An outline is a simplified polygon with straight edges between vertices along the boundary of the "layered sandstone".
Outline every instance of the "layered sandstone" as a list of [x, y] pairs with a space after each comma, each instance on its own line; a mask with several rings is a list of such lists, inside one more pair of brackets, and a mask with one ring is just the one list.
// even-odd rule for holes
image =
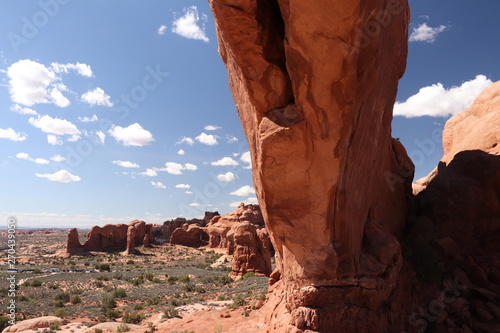
[[61, 256], [66, 257], [70, 257], [76, 255], [85, 255], [89, 253], [84, 249], [84, 246], [80, 243], [79, 238], [78, 232], [76, 228], [71, 228], [68, 232], [67, 238], [66, 249], [61, 253], [58, 254]]
[[232, 269], [230, 276], [236, 278], [244, 275], [248, 272], [253, 272], [258, 275], [269, 276], [271, 272], [271, 256], [274, 252], [264, 222], [260, 209], [258, 205], [244, 205], [242, 202], [235, 211], [227, 214], [214, 217], [207, 226], [206, 231], [209, 236], [208, 248], [226, 248], [226, 255], [233, 256]]
[[209, 237], [204, 228], [194, 224], [189, 225], [185, 223], [182, 227], [175, 229], [171, 236], [170, 241], [171, 244], [177, 244], [196, 248], [201, 247], [207, 245]]
[[135, 246], [137, 233], [137, 229], [134, 225], [130, 225], [128, 226], [127, 235], [127, 239], [126, 248], [124, 252], [122, 253], [125, 255], [133, 255], [136, 253]]
[[303, 1], [291, 0], [255, 1], [209, 0], [215, 17], [220, 53], [229, 71], [229, 82], [250, 147], [255, 188], [272, 241], [276, 249], [279, 281], [275, 289], [274, 307], [269, 318], [271, 332], [310, 332], [314, 331], [371, 332], [394, 331], [403, 327], [412, 302], [392, 301], [401, 291], [397, 282], [404, 269], [400, 246], [395, 236], [399, 236], [405, 227], [406, 196], [410, 195], [413, 166], [402, 146], [391, 138], [391, 121], [398, 80], [404, 74], [407, 52], [408, 6], [406, 0]]

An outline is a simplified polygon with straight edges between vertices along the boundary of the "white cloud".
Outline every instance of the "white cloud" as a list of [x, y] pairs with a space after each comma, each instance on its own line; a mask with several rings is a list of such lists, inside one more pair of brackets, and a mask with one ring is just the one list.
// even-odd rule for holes
[[49, 103], [49, 95], [48, 90], [50, 85], [58, 79], [54, 72], [53, 72], [42, 64], [28, 59], [24, 59], [12, 64], [7, 70], [10, 85], [9, 92], [13, 101], [22, 105], [31, 106], [38, 103]]
[[425, 23], [421, 23], [417, 28], [414, 28], [409, 38], [409, 42], [421, 42], [434, 43], [438, 35], [439, 34], [447, 29], [447, 26], [443, 25], [434, 28], [429, 26]]
[[59, 182], [63, 183], [76, 182], [81, 180], [82, 179], [78, 176], [72, 175], [71, 173], [66, 170], [61, 170], [52, 174], [40, 174], [36, 173], [35, 175], [38, 177], [42, 178], [46, 178], [51, 181]]
[[193, 194], [193, 192], [191, 191], [185, 191], [186, 194]]
[[67, 73], [71, 70], [75, 71], [80, 75], [90, 78], [91, 77], [93, 77], [93, 73], [91, 68], [89, 65], [80, 63], [79, 62], [75, 64], [70, 63], [66, 64], [52, 63], [51, 66], [54, 72], [57, 73]]
[[235, 176], [232, 172], [228, 172], [225, 174], [219, 174], [217, 177], [220, 181], [225, 182], [231, 182], [235, 180]]
[[37, 164], [47, 164], [51, 163], [47, 160], [42, 158], [36, 158], [34, 159], [29, 156], [29, 154], [25, 153], [18, 153], [17, 155], [16, 153], [16, 158], [25, 160], [33, 162]]
[[55, 162], [61, 162], [65, 160], [65, 157], [63, 157], [60, 155], [56, 155], [50, 158], [50, 159]]
[[63, 143], [63, 141], [58, 138], [58, 136], [50, 134], [48, 135], [47, 136], [47, 142], [52, 145], [62, 145]]
[[79, 134], [75, 134], [73, 135], [69, 138], [68, 139], [69, 142], [75, 142], [81, 139], [81, 136]]
[[214, 166], [235, 166], [239, 165], [237, 161], [234, 160], [230, 157], [225, 157], [215, 162], [212, 162], [211, 165]]
[[200, 203], [190, 203], [189, 206], [194, 207], [199, 207], [200, 205]]
[[235, 143], [239, 141], [240, 140], [236, 137], [231, 135], [226, 135], [227, 143]]
[[158, 35], [163, 35], [165, 34], [167, 30], [167, 26], [163, 25], [161, 25], [158, 29], [157, 31]]
[[164, 171], [171, 174], [175, 175], [179, 175], [183, 174], [182, 170], [188, 170], [193, 171], [197, 170], [197, 166], [193, 164], [187, 163], [183, 165], [179, 163], [171, 162], [166, 162], [165, 164], [165, 168], [158, 169], [158, 171]]
[[27, 136], [24, 134], [19, 133], [12, 129], [13, 128], [1, 129], [0, 127], [0, 139], [7, 139], [13, 141], [22, 141], [26, 140]]
[[151, 169], [149, 168], [144, 172], [140, 173], [140, 175], [142, 175], [152, 177], [156, 177], [157, 175], [157, 171], [155, 169]]
[[180, 184], [176, 185], [176, 188], [183, 189], [190, 189], [191, 187], [190, 185], [186, 184]]
[[231, 195], [242, 196], [247, 196], [252, 193], [255, 193], [255, 191], [253, 187], [247, 185], [245, 186], [244, 186], [235, 191], [230, 193]]
[[112, 98], [109, 95], [105, 94], [104, 90], [99, 87], [98, 87], [93, 90], [85, 93], [81, 96], [82, 100], [90, 105], [95, 106], [100, 106], [111, 107], [114, 105], [113, 104], [110, 99]]
[[475, 79], [465, 82], [460, 86], [454, 86], [447, 89], [440, 83], [435, 84], [421, 88], [418, 93], [410, 97], [404, 102], [396, 102], [393, 112], [394, 116], [403, 116], [408, 118], [425, 116], [440, 117], [445, 117], [456, 114], [466, 109], [473, 103], [475, 98], [488, 86], [493, 82], [483, 75], [477, 75]]
[[152, 180], [151, 184], [155, 187], [161, 189], [165, 189], [167, 188], [163, 183], [159, 182], [153, 182]]
[[[243, 201], [243, 202], [247, 204], [258, 204], [257, 198], [255, 197], [250, 197]], [[233, 202], [229, 204], [229, 207], [238, 207], [241, 203], [241, 201], [236, 201], [238, 202]]]
[[95, 133], [98, 138], [100, 143], [103, 144], [105, 143], [106, 134], [105, 133], [101, 131], [98, 131]]
[[186, 163], [184, 166], [185, 169], [187, 170], [194, 171], [195, 171], [199, 168], [195, 165], [190, 163]]
[[150, 144], [153, 141], [155, 141], [151, 133], [141, 127], [137, 122], [125, 128], [113, 125], [111, 129], [109, 130], [109, 134], [115, 138], [118, 142], [122, 142], [126, 146], [142, 146]]
[[47, 115], [45, 115], [40, 117], [40, 115], [36, 120], [33, 116], [29, 119], [29, 123], [47, 133], [59, 135], [63, 135], [67, 134], [71, 135], [75, 134], [79, 134], [81, 133], [75, 125], [70, 122], [66, 120], [57, 118], [53, 118]]
[[91, 117], [78, 117], [78, 120], [81, 122], [87, 123], [90, 122], [97, 122], [99, 119], [98, 118], [95, 114]]
[[31, 159], [29, 155], [30, 154], [24, 153], [18, 153], [17, 155], [16, 153], [16, 158], [30, 161]]
[[210, 131], [215, 131], [220, 129], [223, 127], [212, 125], [208, 125], [204, 127], [205, 130]]
[[248, 150], [247, 152], [243, 153], [240, 158], [241, 161], [245, 163], [251, 164], [252, 163], [251, 158], [250, 152]]
[[29, 115], [38, 115], [38, 113], [36, 111], [29, 108], [24, 108], [20, 106], [17, 103], [10, 108], [10, 110], [16, 112], [20, 114]]
[[181, 138], [178, 142], [175, 143], [178, 144], [187, 144], [192, 146], [195, 143], [193, 139], [189, 137], [185, 137]]
[[137, 168], [141, 167], [137, 164], [129, 161], [126, 161], [116, 160], [111, 162], [114, 164], [116, 164], [122, 167], [129, 168]]
[[185, 151], [182, 149], [181, 149], [176, 153], [179, 155], [185, 155]]
[[48, 160], [41, 158], [35, 158], [33, 161], [37, 164], [49, 164], [50, 162]]
[[196, 5], [184, 9], [184, 15], [176, 19], [172, 23], [172, 32], [189, 39], [201, 40], [208, 43], [209, 39], [206, 34], [205, 29], [205, 24], [208, 18], [206, 14], [202, 14], [200, 19]]
[[63, 95], [61, 91], [66, 91], [68, 90], [66, 86], [62, 84], [57, 84], [56, 86], [50, 89], [50, 96], [54, 104], [62, 108], [69, 106], [71, 103], [68, 98], [67, 98]]
[[213, 135], [209, 135], [205, 133], [202, 133], [194, 139], [201, 143], [209, 146], [213, 146], [218, 144], [217, 140], [218, 136]]

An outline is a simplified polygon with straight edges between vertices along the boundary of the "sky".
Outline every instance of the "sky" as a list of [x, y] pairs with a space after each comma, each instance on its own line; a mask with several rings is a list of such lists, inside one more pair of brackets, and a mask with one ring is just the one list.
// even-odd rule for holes
[[[257, 203], [251, 177], [251, 165], [248, 148], [227, 82], [227, 72], [218, 54], [213, 18], [207, 1], [190, 0], [148, 1], [47, 0], [31, 1], [0, 0], [0, 213], [6, 225], [10, 215], [17, 218], [19, 227], [77, 227], [82, 228], [109, 223], [127, 223], [135, 218], [156, 224], [180, 216], [188, 218], [203, 216], [205, 211], [231, 212], [240, 202]], [[486, 86], [499, 79], [500, 27], [496, 22], [500, 4], [497, 0], [470, 1], [460, 0], [427, 1], [410, 1], [412, 13], [410, 28], [408, 65], [405, 76], [401, 79], [394, 111], [393, 136], [401, 140], [416, 165], [416, 179], [424, 176], [434, 168], [443, 154], [440, 137], [445, 123], [451, 116], [466, 109]]]

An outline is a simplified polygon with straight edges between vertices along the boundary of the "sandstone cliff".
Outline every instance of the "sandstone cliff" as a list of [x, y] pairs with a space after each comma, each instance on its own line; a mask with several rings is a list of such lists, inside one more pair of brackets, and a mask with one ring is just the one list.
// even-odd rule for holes
[[401, 329], [412, 306], [411, 283], [406, 288], [406, 301], [402, 300], [399, 276], [406, 273], [397, 238], [405, 227], [406, 196], [410, 195], [413, 166], [404, 149], [390, 137], [392, 113], [399, 78], [404, 74], [407, 52], [408, 5], [405, 0], [302, 1], [292, 0], [255, 1], [209, 0], [215, 17], [220, 52], [229, 72], [229, 82], [250, 147], [255, 188], [272, 241], [276, 249], [279, 281], [275, 288], [269, 319], [269, 330], [277, 332], [333, 331], [350, 332], [389, 332]]

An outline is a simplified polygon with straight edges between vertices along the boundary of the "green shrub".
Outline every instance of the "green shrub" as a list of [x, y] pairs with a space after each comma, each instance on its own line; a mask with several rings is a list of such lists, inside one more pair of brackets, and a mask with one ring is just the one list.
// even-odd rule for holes
[[94, 333], [103, 333], [103, 330], [98, 328], [94, 328]]
[[248, 272], [244, 274], [242, 278], [244, 279], [247, 278], [255, 277], [255, 272]]
[[104, 309], [112, 309], [116, 307], [117, 306], [115, 298], [111, 296], [104, 296], [102, 299], [101, 304], [101, 308]]
[[124, 323], [121, 323], [117, 328], [117, 333], [121, 333], [128, 332], [132, 329], [129, 326]]
[[102, 288], [104, 285], [102, 281], [94, 281], [94, 285], [99, 288]]
[[8, 325], [9, 327], [9, 322], [10, 318], [6, 316], [0, 316], [0, 332], [4, 330]]
[[149, 298], [147, 301], [148, 305], [157, 305], [161, 303], [161, 299], [159, 297], [155, 297], [153, 298]]
[[189, 283], [190, 281], [190, 280], [189, 276], [185, 275], [186, 276], [181, 276], [178, 280], [179, 282], [184, 283]]
[[123, 322], [126, 323], [135, 324], [139, 324], [145, 317], [145, 316], [140, 314], [134, 313], [125, 313], [122, 319]]
[[127, 297], [127, 294], [125, 289], [121, 288], [117, 288], [113, 293], [112, 296], [115, 298], [123, 298]]
[[54, 330], [59, 330], [62, 325], [62, 323], [60, 322], [56, 322], [49, 326], [50, 329], [56, 331]]
[[168, 319], [177, 318], [182, 318], [179, 314], [178, 310], [177, 310], [173, 307], [169, 307], [165, 309], [163, 313], [164, 313], [164, 317]]
[[60, 300], [56, 300], [58, 301], [55, 301], [54, 306], [57, 307], [61, 308], [64, 307], [64, 302]]
[[35, 279], [31, 281], [30, 285], [33, 287], [38, 287], [42, 286], [43, 282], [42, 281], [38, 279]]
[[67, 292], [63, 292], [55, 295], [54, 298], [56, 301], [59, 300], [65, 303], [71, 302], [70, 301], [70, 294]]
[[177, 283], [175, 282], [179, 279], [176, 277], [170, 276], [169, 278], [168, 276], [167, 282], [169, 285], [173, 285]]
[[55, 316], [61, 318], [63, 318], [67, 316], [67, 312], [65, 310], [61, 309], [56, 309], [54, 313]]
[[233, 309], [239, 308], [239, 307], [244, 305], [246, 302], [246, 300], [244, 296], [242, 295], [238, 295], [233, 298], [233, 302], [229, 307]]
[[103, 275], [99, 276], [96, 278], [96, 279], [100, 281], [109, 281], [109, 277], [105, 276], [101, 276]]
[[82, 302], [80, 297], [77, 295], [75, 296], [71, 299], [71, 303], [75, 305], [80, 303]]
[[104, 314], [107, 318], [112, 319], [116, 319], [121, 317], [122, 315], [121, 311], [120, 311], [117, 309], [108, 309]]
[[153, 273], [148, 272], [148, 273], [145, 274], [145, 278], [150, 281], [151, 281], [155, 278], [154, 277]]
[[101, 271], [110, 271], [110, 265], [108, 264], [97, 264], [99, 265], [95, 265], [95, 268]]
[[133, 308], [135, 311], [142, 310], [145, 308], [143, 304], [134, 304]]

